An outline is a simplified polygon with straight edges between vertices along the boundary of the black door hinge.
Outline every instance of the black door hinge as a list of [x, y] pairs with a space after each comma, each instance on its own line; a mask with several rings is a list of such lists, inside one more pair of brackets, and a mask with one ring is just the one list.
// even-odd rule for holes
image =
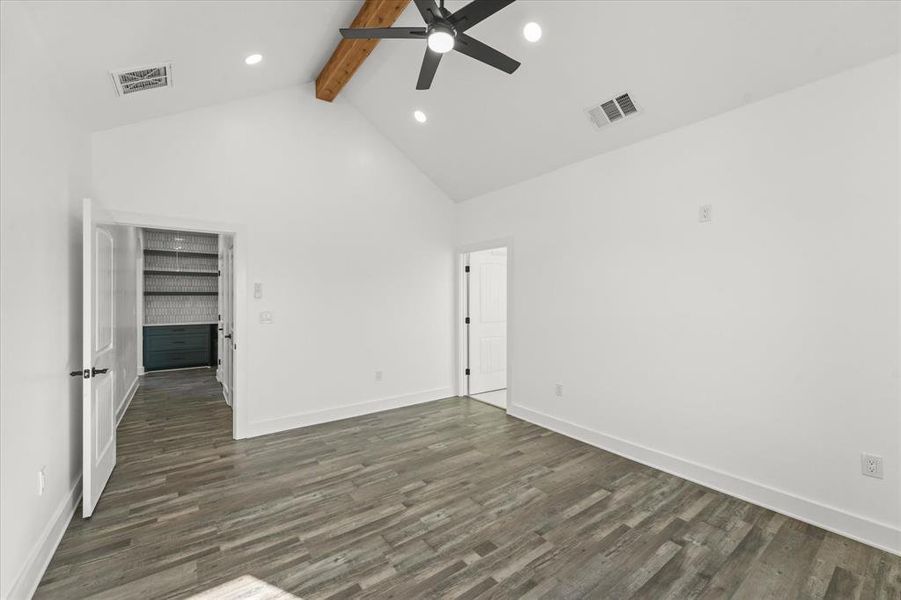
[[471, 369], [467, 368], [465, 370], [465, 375], [468, 376], [470, 375], [470, 370]]
[[470, 266], [468, 265], [466, 265], [464, 269], [465, 271], [465, 273], [470, 273]]
[[470, 323], [470, 317], [465, 317], [465, 324], [469, 325]]

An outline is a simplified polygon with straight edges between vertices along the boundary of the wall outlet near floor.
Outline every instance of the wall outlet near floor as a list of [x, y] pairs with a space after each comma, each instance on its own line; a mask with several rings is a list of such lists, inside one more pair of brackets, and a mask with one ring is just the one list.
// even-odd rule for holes
[[698, 219], [699, 223], [704, 223], [711, 222], [712, 218], [712, 205], [707, 204], [699, 206]]
[[374, 377], [375, 381], [380, 382], [383, 380], [383, 371], [377, 369], [374, 373]]
[[260, 313], [259, 320], [261, 324], [273, 324], [273, 315], [271, 311], [264, 311]]
[[564, 393], [564, 387], [562, 383], [556, 383], [555, 386], [555, 396], [558, 397], [563, 397]]
[[46, 485], [46, 475], [45, 471], [47, 466], [42, 466], [38, 473], [38, 495], [42, 496], [44, 493]]
[[861, 453], [861, 471], [863, 475], [880, 479], [882, 479], [884, 475], [883, 470], [883, 459], [881, 456], [865, 453]]

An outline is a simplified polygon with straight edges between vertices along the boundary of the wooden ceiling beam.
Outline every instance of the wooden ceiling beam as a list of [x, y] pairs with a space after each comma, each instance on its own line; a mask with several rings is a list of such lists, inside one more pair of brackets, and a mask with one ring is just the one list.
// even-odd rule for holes
[[[316, 98], [330, 102], [333, 101], [379, 42], [379, 40], [353, 39], [355, 40], [342, 39], [316, 79]], [[365, 0], [350, 27], [355, 28], [390, 27], [409, 4], [410, 0]]]

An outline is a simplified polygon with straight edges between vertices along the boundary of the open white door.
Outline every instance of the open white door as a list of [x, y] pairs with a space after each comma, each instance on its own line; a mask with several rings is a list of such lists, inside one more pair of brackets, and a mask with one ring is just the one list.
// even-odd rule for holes
[[507, 248], [490, 249], [469, 254], [469, 315], [470, 319], [469, 336], [469, 395], [477, 394], [506, 388], [507, 284]]
[[222, 374], [221, 381], [225, 398], [228, 405], [232, 407], [234, 390], [233, 384], [234, 378], [234, 346], [233, 342], [234, 330], [234, 248], [231, 236], [223, 236], [223, 250], [222, 257], [220, 306], [221, 312], [219, 338], [219, 350]]
[[116, 350], [114, 344], [114, 239], [110, 231], [101, 225], [112, 223], [105, 212], [93, 201], [85, 198], [83, 217], [83, 451], [83, 490], [82, 517], [91, 516], [116, 463], [116, 429], [114, 395], [115, 386], [113, 366]]
[[219, 256], [218, 265], [219, 269], [218, 288], [218, 310], [217, 333], [217, 360], [216, 379], [223, 387], [223, 393], [225, 397], [226, 403], [230, 405], [230, 399], [225, 384], [225, 371], [224, 356], [225, 329], [224, 325], [226, 316], [226, 285], [227, 277], [225, 261], [225, 256], [226, 240], [225, 236], [220, 235], [218, 238], [218, 250]]

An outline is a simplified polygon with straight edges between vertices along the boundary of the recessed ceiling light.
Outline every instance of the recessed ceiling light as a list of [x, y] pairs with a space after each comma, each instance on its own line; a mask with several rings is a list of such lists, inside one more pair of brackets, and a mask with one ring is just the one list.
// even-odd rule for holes
[[415, 120], [419, 123], [424, 123], [427, 121], [427, 117], [423, 111], [419, 110], [415, 110], [413, 114]]
[[244, 59], [244, 62], [248, 65], [253, 65], [257, 64], [261, 62], [263, 58], [261, 54], [251, 54]]
[[542, 30], [539, 24], [532, 22], [528, 22], [523, 28], [523, 34], [526, 40], [533, 43], [539, 41], [542, 35]]

